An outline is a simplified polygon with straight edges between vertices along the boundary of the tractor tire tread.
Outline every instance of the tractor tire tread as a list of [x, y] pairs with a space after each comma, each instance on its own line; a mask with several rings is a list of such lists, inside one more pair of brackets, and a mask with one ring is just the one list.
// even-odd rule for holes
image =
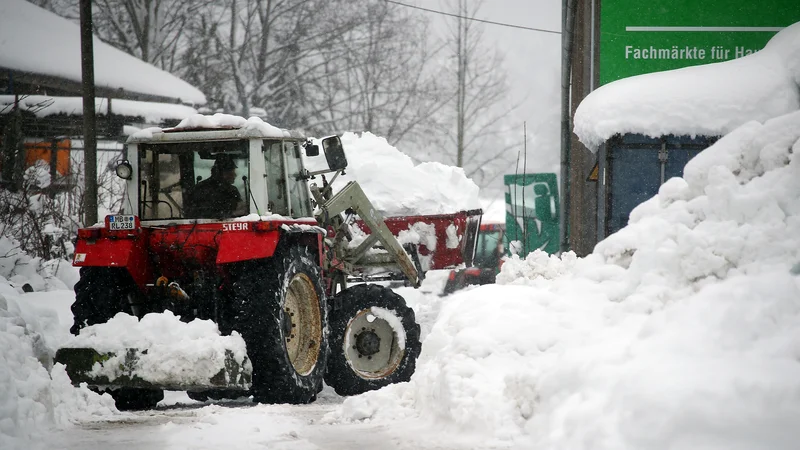
[[[233, 328], [241, 334], [245, 341], [249, 358], [253, 366], [253, 380], [251, 390], [254, 401], [261, 403], [278, 403], [303, 404], [313, 402], [322, 385], [328, 352], [326, 320], [327, 310], [319, 267], [306, 247], [294, 246], [280, 247], [269, 260], [249, 261], [241, 264], [237, 269], [237, 280], [233, 283], [235, 316]], [[298, 374], [288, 358], [281, 325], [282, 306], [288, 278], [303, 272], [312, 281], [319, 299], [322, 338], [316, 364], [307, 375]]]
[[[350, 287], [336, 295], [342, 306], [341, 309], [330, 311], [330, 338], [331, 354], [328, 361], [328, 368], [325, 378], [326, 383], [342, 396], [350, 396], [381, 388], [390, 384], [409, 381], [416, 368], [416, 361], [421, 351], [420, 327], [416, 322], [414, 310], [407, 306], [404, 299], [390, 289], [374, 284], [363, 284]], [[345, 332], [350, 321], [358, 312], [374, 306], [395, 311], [403, 326], [406, 338], [405, 351], [401, 361], [393, 372], [382, 378], [364, 378], [357, 374], [349, 364], [343, 347]], [[337, 300], [332, 304], [340, 304]]]

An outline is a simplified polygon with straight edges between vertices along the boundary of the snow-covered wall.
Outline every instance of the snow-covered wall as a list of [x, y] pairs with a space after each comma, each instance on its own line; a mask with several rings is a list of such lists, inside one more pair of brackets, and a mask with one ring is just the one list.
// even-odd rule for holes
[[720, 136], [751, 120], [762, 121], [800, 109], [800, 22], [778, 32], [762, 51], [734, 60], [630, 77], [604, 85], [587, 96], [577, 108], [574, 119], [574, 132], [589, 149], [593, 150], [615, 134], [636, 133], [654, 137], [670, 134]]

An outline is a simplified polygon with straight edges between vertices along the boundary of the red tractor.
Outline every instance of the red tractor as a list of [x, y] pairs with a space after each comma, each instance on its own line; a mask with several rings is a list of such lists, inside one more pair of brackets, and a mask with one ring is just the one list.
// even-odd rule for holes
[[[120, 312], [140, 317], [169, 310], [186, 322], [196, 319], [213, 319], [223, 335], [237, 331], [245, 341], [249, 364], [220, 367], [221, 376], [193, 384], [149, 380], [136, 372], [137, 361], [148, 349], [126, 349], [126, 375], [114, 378], [96, 376], [110, 355], [87, 348], [62, 348], [55, 359], [65, 364], [74, 384], [85, 382], [94, 388], [110, 390], [121, 409], [149, 409], [163, 398], [163, 389], [187, 390], [194, 399], [249, 393], [259, 403], [305, 403], [313, 401], [325, 382], [342, 395], [352, 395], [411, 378], [421, 347], [415, 315], [401, 296], [378, 284], [358, 284], [348, 287], [348, 281], [401, 280], [418, 287], [425, 270], [452, 267], [472, 259], [481, 210], [455, 212], [449, 215], [383, 218], [354, 181], [334, 194], [326, 175], [336, 179], [348, 165], [338, 136], [320, 141], [329, 169], [312, 172], [305, 170], [301, 152], [315, 157], [321, 149], [296, 131], [282, 130], [251, 119], [240, 126], [144, 130], [128, 139], [126, 160], [118, 165], [116, 174], [128, 182], [121, 213], [105, 217], [104, 224], [79, 230], [73, 264], [81, 268], [81, 277], [75, 288], [73, 335], [87, 326], [104, 323]], [[413, 242], [400, 243], [395, 235], [421, 222], [433, 227], [437, 236], [435, 249]], [[361, 234], [355, 238], [356, 220]], [[322, 184], [309, 183], [319, 177]]]

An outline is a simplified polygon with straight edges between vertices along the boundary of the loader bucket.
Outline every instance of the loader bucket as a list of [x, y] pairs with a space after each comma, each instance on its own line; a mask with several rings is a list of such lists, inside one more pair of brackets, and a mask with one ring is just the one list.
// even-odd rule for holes
[[[225, 351], [224, 365], [196, 372], [192, 367], [185, 367], [177, 373], [168, 373], [164, 371], [154, 371], [143, 363], [147, 360], [148, 350], [128, 348], [121, 352], [99, 352], [91, 348], [61, 348], [56, 353], [54, 361], [66, 365], [66, 371], [74, 385], [85, 383], [91, 387], [108, 388], [144, 388], [174, 390], [194, 390], [215, 389], [238, 390], [246, 391], [251, 387], [252, 371], [249, 360], [238, 361], [230, 350]], [[198, 377], [197, 373], [214, 373], [207, 377]]]

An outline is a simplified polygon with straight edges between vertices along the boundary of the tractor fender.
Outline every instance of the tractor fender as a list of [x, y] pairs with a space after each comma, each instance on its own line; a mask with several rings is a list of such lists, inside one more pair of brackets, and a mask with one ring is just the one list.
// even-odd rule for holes
[[126, 268], [138, 286], [143, 286], [150, 275], [150, 266], [147, 255], [146, 234], [142, 233], [133, 238], [119, 239], [102, 238], [94, 240], [87, 240], [79, 239], [76, 244], [76, 248], [73, 257], [73, 267], [119, 267]]
[[318, 227], [281, 225], [277, 226], [271, 225], [269, 230], [262, 231], [260, 227], [247, 225], [228, 231], [223, 231], [218, 239], [218, 249], [215, 263], [219, 265], [228, 263], [272, 257], [281, 239], [290, 239], [294, 242], [300, 243], [314, 249], [318, 255], [322, 255], [321, 247], [324, 230]]
[[268, 231], [257, 231], [250, 229], [242, 231], [223, 232], [219, 237], [216, 261], [218, 265], [235, 262], [257, 259], [261, 259], [271, 257], [274, 253], [280, 238], [281, 233], [280, 229]]

